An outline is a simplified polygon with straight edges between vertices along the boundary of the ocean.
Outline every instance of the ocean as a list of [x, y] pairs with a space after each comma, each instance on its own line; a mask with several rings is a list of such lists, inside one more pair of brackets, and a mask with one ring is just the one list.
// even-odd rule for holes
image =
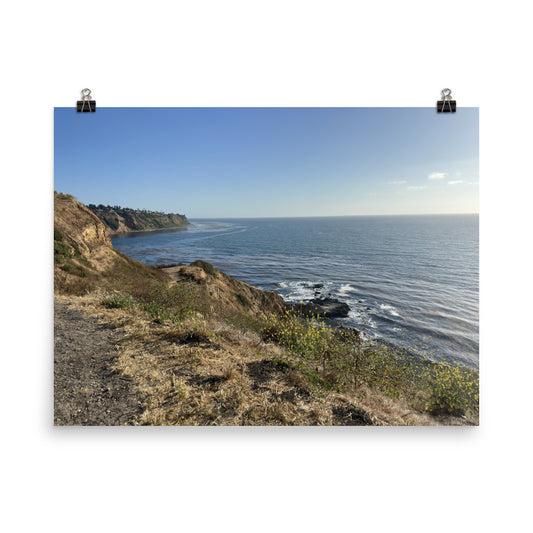
[[112, 237], [114, 248], [134, 259], [153, 265], [206, 260], [225, 273], [266, 290], [274, 290], [289, 302], [307, 301], [313, 298], [332, 297], [348, 304], [350, 309], [348, 318], [337, 319], [346, 326], [361, 330], [370, 338], [387, 341], [437, 361], [459, 362], [477, 369], [479, 346], [479, 306], [478, 215], [422, 215], [249, 219], [191, 220], [191, 226], [177, 230], [125, 234]]

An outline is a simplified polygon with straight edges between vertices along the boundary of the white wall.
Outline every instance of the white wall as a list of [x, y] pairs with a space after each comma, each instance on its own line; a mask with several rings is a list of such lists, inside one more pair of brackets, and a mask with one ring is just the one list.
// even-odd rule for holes
[[[100, 532], [105, 531], [332, 531], [351, 529], [360, 531], [463, 532], [494, 530], [525, 531], [531, 461], [528, 439], [531, 369], [531, 264], [529, 259], [531, 184], [531, 64], [525, 48], [532, 45], [525, 2], [407, 1], [402, 2], [294, 1], [93, 1], [12, 2], [3, 6], [0, 27], [1, 72], [0, 103], [2, 204], [1, 395], [0, 411], [5, 432], [2, 441], [2, 519], [6, 531]], [[459, 105], [481, 107], [481, 355], [482, 413], [480, 429], [413, 428], [269, 429], [52, 428], [52, 260], [53, 106], [74, 106], [82, 87], [91, 87], [98, 106], [434, 106], [442, 87], [450, 87]]]

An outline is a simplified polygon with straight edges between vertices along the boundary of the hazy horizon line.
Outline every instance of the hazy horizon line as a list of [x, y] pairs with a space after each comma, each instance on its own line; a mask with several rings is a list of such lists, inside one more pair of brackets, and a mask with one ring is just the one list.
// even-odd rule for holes
[[301, 218], [344, 218], [367, 217], [399, 217], [406, 216], [404, 217], [417, 216], [463, 216], [468, 215], [472, 216], [475, 215], [479, 216], [479, 212], [463, 212], [461, 213], [423, 213], [381, 214], [370, 214], [348, 215], [302, 215], [296, 216], [292, 215], [286, 216], [225, 216], [217, 217], [210, 216], [206, 217], [196, 216], [189, 217], [185, 215], [189, 220], [217, 220], [224, 219], [228, 220], [233, 219], [285, 219], [292, 218], [296, 219]]

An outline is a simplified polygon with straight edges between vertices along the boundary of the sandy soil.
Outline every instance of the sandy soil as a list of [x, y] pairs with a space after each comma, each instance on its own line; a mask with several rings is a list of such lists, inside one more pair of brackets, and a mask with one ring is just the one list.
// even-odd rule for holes
[[121, 339], [121, 334], [108, 325], [101, 324], [93, 317], [69, 308], [66, 304], [56, 301], [54, 330], [55, 338], [54, 379], [54, 425], [132, 425], [141, 412], [142, 396], [131, 382], [112, 368], [117, 355], [115, 344]]

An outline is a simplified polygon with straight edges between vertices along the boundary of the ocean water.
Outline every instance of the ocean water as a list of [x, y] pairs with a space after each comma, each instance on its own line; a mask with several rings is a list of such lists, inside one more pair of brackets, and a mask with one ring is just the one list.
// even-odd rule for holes
[[316, 218], [193, 220], [191, 226], [182, 230], [128, 234], [112, 237], [116, 249], [139, 261], [152, 265], [195, 261], [201, 259], [211, 262], [221, 271], [264, 289], [276, 291], [288, 301], [295, 302], [329, 296], [347, 303], [351, 310], [348, 318], [340, 320], [347, 326], [363, 330], [368, 337], [389, 341], [435, 360], [455, 361], [478, 367], [479, 336], [478, 305], [479, 282], [478, 265], [478, 215], [424, 215], [420, 216], [325, 217]]

